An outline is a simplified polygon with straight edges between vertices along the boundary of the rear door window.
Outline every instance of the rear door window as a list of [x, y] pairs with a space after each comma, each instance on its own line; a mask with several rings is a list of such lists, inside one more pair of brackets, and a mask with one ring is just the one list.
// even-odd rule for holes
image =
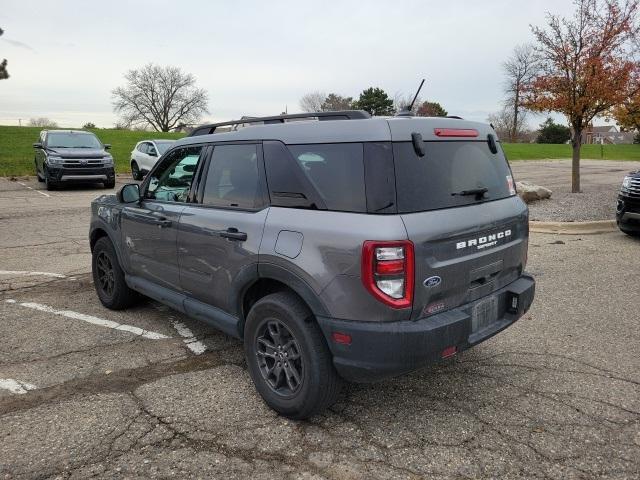
[[[411, 142], [398, 142], [393, 145], [395, 166], [398, 209], [400, 213], [415, 212], [469, 205], [508, 197], [515, 194], [511, 172], [500, 146], [497, 154], [492, 154], [486, 141], [447, 141], [445, 142], [425, 142], [426, 156], [417, 157]], [[486, 194], [471, 193], [480, 189], [486, 189]]]
[[337, 211], [366, 212], [367, 208], [366, 202], [363, 155], [363, 145], [359, 143], [341, 143], [339, 144], [323, 144], [289, 145], [289, 149], [306, 176], [322, 198], [326, 205], [327, 209]]
[[206, 177], [202, 204], [225, 207], [256, 208], [260, 204], [262, 199], [260, 185], [259, 166], [256, 144], [243, 144], [239, 145], [216, 145], [213, 152]]

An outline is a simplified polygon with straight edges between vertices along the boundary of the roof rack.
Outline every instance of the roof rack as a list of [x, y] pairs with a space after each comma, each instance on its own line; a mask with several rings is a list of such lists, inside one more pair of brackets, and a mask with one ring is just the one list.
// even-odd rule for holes
[[218, 127], [255, 123], [272, 124], [285, 123], [286, 120], [295, 119], [316, 118], [320, 121], [335, 120], [347, 120], [366, 119], [371, 118], [370, 114], [363, 110], [345, 110], [343, 111], [334, 111], [292, 114], [286, 114], [274, 116], [262, 117], [245, 117], [238, 120], [202, 125], [194, 128], [188, 136], [195, 136], [213, 134]]

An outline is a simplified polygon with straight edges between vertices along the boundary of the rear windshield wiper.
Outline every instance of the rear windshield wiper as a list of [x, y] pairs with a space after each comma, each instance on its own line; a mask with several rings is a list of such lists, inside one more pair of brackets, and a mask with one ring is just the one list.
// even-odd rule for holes
[[455, 196], [468, 196], [475, 195], [477, 199], [481, 199], [484, 195], [484, 194], [488, 192], [488, 188], [484, 187], [480, 187], [482, 188], [478, 188], [465, 190], [458, 192], [454, 192], [450, 195]]

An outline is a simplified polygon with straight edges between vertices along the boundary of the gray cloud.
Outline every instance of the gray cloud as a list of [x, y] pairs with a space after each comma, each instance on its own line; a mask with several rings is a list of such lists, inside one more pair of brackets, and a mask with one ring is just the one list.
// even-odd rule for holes
[[35, 49], [34, 49], [30, 46], [22, 42], [14, 40], [9, 39], [2, 37], [0, 40], [10, 44], [11, 45], [18, 48], [23, 48], [33, 52], [35, 52]]

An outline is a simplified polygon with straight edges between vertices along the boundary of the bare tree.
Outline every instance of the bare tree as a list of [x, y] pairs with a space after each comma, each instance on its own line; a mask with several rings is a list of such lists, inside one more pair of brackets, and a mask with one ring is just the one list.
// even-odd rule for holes
[[332, 111], [349, 110], [353, 101], [353, 97], [344, 97], [340, 95], [333, 93], [329, 93], [326, 97], [324, 101], [321, 106], [321, 111]]
[[198, 122], [204, 113], [208, 113], [208, 96], [205, 90], [195, 87], [196, 81], [194, 76], [183, 72], [179, 67], [163, 66], [149, 64], [139, 69], [130, 71], [125, 74], [127, 84], [112, 91], [114, 111], [120, 115], [123, 123], [132, 127], [150, 126], [157, 131], [167, 132], [182, 123], [187, 124]]
[[56, 128], [58, 127], [57, 123], [48, 118], [44, 117], [39, 117], [37, 118], [31, 118], [28, 123], [28, 126], [33, 127], [39, 127]]
[[[7, 66], [7, 61], [8, 60], [4, 59], [0, 62], [0, 80], [9, 78], [9, 75], [6, 68]], [[4, 32], [0, 27], [0, 35], [1, 37]]]
[[[522, 105], [523, 91], [524, 87], [532, 82], [539, 70], [539, 61], [535, 50], [533, 46], [526, 44], [515, 47], [512, 54], [502, 65], [505, 76], [504, 91], [506, 95], [505, 103], [505, 108], [511, 111], [509, 116], [511, 123], [506, 137], [511, 142], [516, 142], [522, 128], [526, 124], [525, 120], [526, 112]], [[500, 112], [503, 119], [506, 112]]]
[[[514, 123], [514, 111], [509, 106], [505, 105], [500, 111], [493, 113], [488, 117], [487, 121], [492, 124], [499, 137], [509, 139], [510, 142], [516, 142], [522, 140], [526, 133], [526, 123], [525, 115], [520, 114]], [[512, 136], [515, 128], [516, 136]]]
[[300, 99], [299, 104], [300, 107], [303, 112], [318, 112], [323, 111], [322, 107], [327, 97], [325, 93], [319, 91], [315, 91], [306, 94]]
[[[404, 94], [398, 91], [393, 98], [394, 108], [397, 114], [403, 110], [408, 108], [412, 101], [414, 97], [415, 93], [409, 94]], [[418, 109], [423, 102], [420, 96], [418, 96], [412, 108], [411, 113], [416, 114]]]

